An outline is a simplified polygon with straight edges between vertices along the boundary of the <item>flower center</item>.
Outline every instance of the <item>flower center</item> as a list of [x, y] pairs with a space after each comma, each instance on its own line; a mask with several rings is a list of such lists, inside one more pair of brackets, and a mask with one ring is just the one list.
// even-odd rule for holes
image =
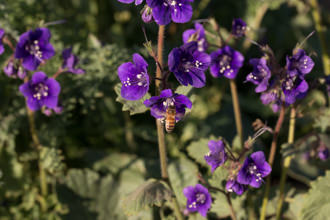
[[43, 84], [44, 83], [40, 83], [34, 86], [34, 91], [33, 98], [38, 99], [36, 100], [41, 100], [43, 98], [47, 97], [49, 94], [49, 90], [48, 86]]
[[296, 78], [295, 76], [294, 78], [290, 79], [292, 78], [289, 78], [285, 81], [284, 86], [286, 90], [292, 90], [294, 87], [295, 82]]
[[34, 40], [32, 44], [29, 44], [25, 46], [25, 50], [29, 52], [30, 54], [35, 56], [37, 59], [41, 60], [43, 55], [42, 56], [42, 52], [40, 50], [39, 42], [38, 40]]
[[201, 193], [197, 193], [196, 196], [196, 203], [200, 204], [204, 204], [206, 200], [206, 198], [205, 194]]
[[220, 56], [219, 64], [220, 68], [219, 72], [222, 74], [227, 70], [230, 70], [231, 74], [233, 71], [231, 68], [231, 64], [230, 66], [232, 60], [233, 59], [229, 56], [225, 54]]
[[132, 86], [136, 86], [136, 85], [140, 87], [147, 87], [148, 83], [146, 76], [147, 73], [146, 72], [142, 72], [136, 75], [137, 76], [130, 78], [132, 77], [127, 77], [125, 82], [124, 80], [123, 83], [125, 87]]
[[261, 173], [259, 172], [257, 166], [255, 164], [251, 164], [248, 168], [248, 172], [256, 178], [256, 182], [262, 181]]

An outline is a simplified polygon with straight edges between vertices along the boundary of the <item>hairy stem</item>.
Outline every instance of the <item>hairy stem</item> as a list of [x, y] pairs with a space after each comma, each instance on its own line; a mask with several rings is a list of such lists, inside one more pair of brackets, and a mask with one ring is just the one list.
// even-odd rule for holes
[[[166, 181], [172, 190], [173, 192], [173, 189], [170, 182], [168, 178], [167, 163], [166, 151], [165, 136], [163, 125], [160, 120], [156, 120], [157, 131], [158, 139], [158, 143], [160, 159], [161, 171], [161, 176], [164, 181]], [[159, 28], [158, 37], [157, 56], [157, 60], [159, 65], [157, 65], [156, 74], [156, 78], [163, 78], [161, 67], [162, 65], [163, 67], [163, 54], [164, 40], [165, 26], [160, 24]], [[180, 210], [179, 204], [175, 195], [172, 199], [172, 203], [176, 217], [179, 220], [184, 220], [184, 218]], [[156, 91], [157, 96], [160, 92], [162, 88], [161, 81], [155, 79]]]
[[312, 15], [315, 25], [315, 27], [319, 37], [321, 49], [322, 49], [322, 54], [323, 66], [325, 75], [330, 75], [330, 57], [328, 49], [326, 42], [328, 41], [326, 41], [325, 32], [324, 34], [325, 29], [322, 24], [320, 8], [317, 0], [310, 0], [310, 4], [312, 7]]
[[227, 202], [230, 208], [230, 211], [232, 220], [236, 220], [237, 219], [236, 216], [232, 203], [231, 198], [229, 193], [226, 193]]
[[[287, 172], [291, 162], [292, 156], [290, 155], [291, 156], [287, 156], [284, 160], [283, 169], [281, 174], [280, 185], [280, 197], [277, 204], [276, 217], [277, 220], [279, 220], [281, 217], [281, 211], [284, 199], [284, 191], [287, 174]], [[296, 115], [296, 111], [295, 107], [293, 107], [291, 108], [290, 117], [289, 127], [288, 140], [288, 144], [293, 144], [294, 140], [295, 128]]]
[[240, 141], [240, 146], [243, 147], [244, 140], [243, 137], [243, 131], [241, 115], [239, 102], [237, 90], [236, 84], [234, 79], [231, 79], [230, 81], [230, 85], [232, 97], [233, 106], [234, 110], [235, 119], [237, 134], [239, 135]]
[[[279, 116], [273, 133], [273, 139], [271, 144], [271, 148], [268, 160], [269, 165], [272, 167], [273, 165], [274, 160], [276, 151], [278, 135], [282, 126], [284, 120], [285, 114], [285, 106], [283, 105], [282, 104]], [[263, 199], [262, 208], [260, 218], [260, 220], [265, 220], [268, 200], [270, 188], [271, 179], [271, 175], [270, 174], [267, 178], [266, 182], [266, 186]]]
[[27, 106], [27, 112], [29, 123], [32, 140], [35, 148], [39, 155], [38, 161], [39, 173], [40, 182], [41, 194], [45, 197], [48, 193], [46, 177], [45, 171], [42, 166], [42, 163], [40, 158], [40, 154], [42, 147], [38, 138], [35, 126], [34, 118], [34, 114]]

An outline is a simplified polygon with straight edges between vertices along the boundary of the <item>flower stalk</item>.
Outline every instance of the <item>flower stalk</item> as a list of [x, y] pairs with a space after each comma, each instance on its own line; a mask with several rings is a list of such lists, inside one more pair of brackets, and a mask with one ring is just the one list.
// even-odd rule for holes
[[[157, 132], [158, 140], [159, 154], [160, 158], [161, 174], [162, 179], [167, 182], [171, 189], [172, 190], [173, 190], [169, 180], [168, 178], [167, 161], [166, 152], [165, 135], [163, 125], [160, 120], [156, 119]], [[157, 59], [158, 63], [156, 71], [156, 78], [161, 79], [163, 78], [163, 74], [161, 68], [163, 65], [163, 54], [164, 40], [165, 26], [163, 25], [159, 25], [157, 52]], [[182, 220], [184, 219], [182, 214], [180, 210], [179, 204], [175, 195], [172, 199], [172, 203], [176, 217], [178, 220]], [[155, 78], [156, 92], [157, 96], [160, 92], [162, 88], [161, 87], [161, 81], [156, 79]]]
[[[284, 120], [285, 114], [285, 107], [286, 106], [282, 105], [278, 119], [273, 133], [273, 139], [271, 144], [271, 148], [268, 160], [269, 165], [270, 165], [272, 168], [275, 157], [278, 136], [282, 126]], [[261, 212], [260, 216], [260, 220], [265, 220], [266, 216], [266, 212], [269, 194], [271, 181], [271, 176], [270, 174], [267, 178], [266, 182], [266, 186], [264, 195], [263, 200]]]
[[[284, 192], [286, 179], [288, 170], [291, 162], [292, 156], [290, 155], [291, 156], [287, 156], [284, 160], [283, 169], [281, 174], [280, 185], [280, 197], [277, 204], [276, 217], [277, 220], [279, 220], [281, 217], [281, 211], [284, 200]], [[295, 107], [293, 107], [291, 108], [290, 117], [289, 127], [288, 140], [288, 144], [292, 144], [294, 143], [295, 127], [296, 115], [296, 111]]]
[[241, 115], [239, 102], [237, 89], [236, 84], [234, 79], [231, 79], [230, 81], [230, 85], [232, 97], [233, 106], [234, 110], [235, 120], [237, 133], [239, 136], [240, 142], [240, 146], [243, 147], [244, 140], [243, 137], [243, 131]]

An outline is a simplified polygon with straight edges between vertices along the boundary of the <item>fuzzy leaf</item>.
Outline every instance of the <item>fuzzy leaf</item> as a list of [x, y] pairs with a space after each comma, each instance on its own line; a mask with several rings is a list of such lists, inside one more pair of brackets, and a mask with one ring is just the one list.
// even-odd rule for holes
[[129, 111], [130, 113], [130, 115], [138, 114], [146, 112], [148, 109], [143, 103], [145, 100], [150, 98], [151, 97], [149, 93], [146, 94], [142, 99], [135, 101], [130, 101], [125, 99], [121, 97], [120, 93], [121, 89], [121, 85], [119, 82], [114, 88], [117, 95], [116, 101], [121, 103], [123, 104], [122, 111]]
[[319, 178], [311, 183], [311, 188], [306, 196], [303, 208], [301, 214], [303, 220], [321, 220], [328, 219], [330, 214], [330, 197], [328, 196], [328, 192], [330, 192], [330, 171], [327, 171], [325, 176]]
[[205, 160], [203, 156], [209, 152], [208, 143], [211, 140], [207, 138], [203, 138], [193, 142], [187, 147], [188, 154], [200, 164], [207, 167], [208, 165]]
[[40, 159], [44, 169], [45, 169], [52, 174], [61, 173], [64, 167], [64, 164], [62, 163], [63, 157], [61, 154], [61, 152], [59, 149], [46, 147], [42, 147], [40, 154]]
[[135, 191], [131, 193], [124, 199], [123, 203], [123, 207], [128, 215], [134, 215], [138, 212], [154, 205], [159, 206], [165, 201], [170, 199], [172, 195], [171, 191], [168, 187], [165, 182], [153, 179], [149, 179], [135, 190]]

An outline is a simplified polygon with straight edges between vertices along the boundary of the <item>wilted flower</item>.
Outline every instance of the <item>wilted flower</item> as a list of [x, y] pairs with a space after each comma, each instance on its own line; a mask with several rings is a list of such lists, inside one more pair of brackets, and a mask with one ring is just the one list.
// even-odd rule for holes
[[206, 217], [207, 213], [211, 206], [212, 200], [207, 188], [206, 188], [200, 184], [196, 184], [196, 186], [195, 187], [191, 186], [186, 187], [182, 190], [184, 194], [187, 199], [187, 203], [186, 208], [187, 208], [189, 212], [194, 212], [198, 211], [203, 217]]
[[282, 85], [282, 89], [285, 96], [285, 102], [288, 104], [293, 104], [296, 100], [297, 99], [305, 97], [306, 94], [309, 86], [302, 76], [297, 76], [299, 75], [291, 77], [289, 76], [283, 81]]
[[258, 152], [253, 153], [245, 159], [244, 163], [242, 167], [239, 171], [237, 177], [237, 179], [238, 183], [253, 186], [251, 187], [259, 188], [263, 182], [263, 178], [269, 175], [271, 171], [271, 169], [270, 165], [266, 162], [264, 153], [262, 151], [258, 151]]
[[0, 28], [0, 56], [4, 51], [4, 46], [2, 41], [5, 33], [3, 29]]
[[307, 74], [310, 73], [314, 66], [314, 63], [312, 59], [308, 56], [307, 56], [305, 51], [301, 49], [297, 49], [299, 50], [291, 57], [287, 56], [286, 59], [286, 65], [288, 74], [292, 77], [297, 75], [302, 76]]
[[227, 181], [226, 186], [226, 190], [229, 192], [234, 192], [239, 195], [241, 195], [246, 191], [247, 187], [247, 185], [241, 184], [234, 178], [231, 178]]
[[122, 3], [129, 4], [135, 2], [135, 5], [139, 5], [144, 1], [142, 0], [117, 0]]
[[62, 56], [63, 60], [62, 69], [67, 69], [67, 71], [76, 74], [84, 74], [85, 72], [84, 70], [79, 68], [75, 68], [79, 61], [78, 57], [73, 54], [72, 52], [72, 48], [68, 48], [64, 50], [63, 49]]
[[133, 63], [131, 62], [124, 63], [119, 66], [118, 71], [118, 75], [122, 83], [121, 94], [122, 97], [128, 100], [138, 100], [142, 98], [147, 92], [149, 89], [149, 76], [147, 71], [148, 63], [144, 60], [142, 56], [136, 53], [134, 54], [133, 55]]
[[25, 69], [30, 70], [36, 70], [38, 66], [46, 60], [51, 58], [55, 53], [53, 46], [49, 42], [51, 35], [50, 31], [46, 28], [37, 28], [37, 29], [26, 32], [21, 35], [15, 51], [15, 58], [20, 59], [24, 59], [22, 64]]
[[190, 42], [178, 48], [174, 48], [170, 53], [168, 59], [169, 70], [174, 73], [174, 74], [177, 79], [181, 84], [186, 86], [190, 84], [194, 87], [199, 88], [204, 86], [206, 78], [204, 72], [208, 69], [210, 62], [210, 57], [208, 54], [197, 51], [197, 42]]
[[236, 51], [230, 47], [228, 46], [224, 46], [224, 47], [219, 49], [216, 51], [211, 53], [211, 62], [210, 71], [211, 73], [214, 77], [218, 77], [225, 76], [226, 78], [233, 79], [235, 78], [239, 70], [243, 65], [244, 57], [240, 52]]
[[60, 85], [56, 80], [52, 78], [48, 78], [46, 74], [42, 72], [35, 72], [32, 77], [31, 80], [23, 84], [19, 88], [20, 92], [24, 95], [27, 101], [28, 107], [33, 111], [38, 110], [44, 106], [50, 108], [56, 108], [58, 101], [58, 97], [61, 89]]
[[249, 81], [256, 85], [258, 85], [255, 90], [256, 93], [265, 92], [263, 91], [267, 90], [268, 84], [268, 82], [271, 76], [271, 73], [267, 65], [267, 63], [266, 59], [262, 58], [260, 59], [252, 59], [248, 62], [253, 66], [253, 71], [249, 74], [247, 75], [246, 80], [247, 81]]
[[7, 76], [13, 78], [17, 78], [24, 79], [26, 76], [26, 70], [20, 66], [17, 66], [14, 62], [13, 60], [10, 60], [4, 68], [4, 71]]
[[241, 18], [236, 18], [238, 19], [234, 19], [232, 23], [232, 35], [234, 35], [236, 37], [240, 37], [244, 36], [247, 29], [247, 25], [246, 24]]
[[207, 50], [208, 46], [206, 39], [204, 27], [199, 23], [196, 22], [195, 25], [195, 29], [190, 29], [186, 30], [183, 34], [183, 42], [186, 43], [190, 42], [191, 41], [196, 41], [198, 45], [198, 51], [200, 52], [204, 52]]
[[185, 113], [185, 108], [187, 108], [191, 109], [192, 105], [192, 104], [188, 97], [176, 93], [172, 93], [171, 89], [166, 89], [161, 92], [159, 96], [154, 96], [149, 99], [145, 100], [144, 103], [147, 107], [151, 108], [151, 115], [154, 117], [158, 119], [163, 119], [165, 118], [166, 110], [169, 106], [175, 106], [176, 112], [175, 118], [177, 122], [178, 121], [182, 119]]
[[193, 10], [191, 4], [194, 0], [147, 0], [147, 2], [148, 6], [152, 8], [153, 17], [157, 24], [161, 25], [165, 25], [170, 24], [171, 20], [176, 23], [184, 23], [188, 22], [191, 18], [193, 13]]
[[149, 6], [146, 5], [143, 10], [142, 12], [142, 16], [141, 16], [143, 21], [146, 23], [150, 23], [153, 19], [152, 10]]
[[217, 141], [211, 140], [208, 142], [208, 146], [210, 150], [210, 152], [204, 156], [205, 160], [206, 160], [207, 164], [211, 166], [211, 171], [214, 172], [216, 168], [224, 164], [227, 159], [227, 156], [225, 151], [225, 147], [223, 141], [221, 140]]

